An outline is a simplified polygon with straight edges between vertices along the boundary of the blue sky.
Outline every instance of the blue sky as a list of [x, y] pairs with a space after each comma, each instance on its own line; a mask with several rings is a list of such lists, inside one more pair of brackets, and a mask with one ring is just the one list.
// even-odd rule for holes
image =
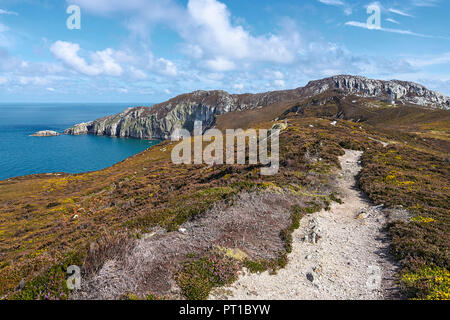
[[[132, 102], [147, 103], [163, 101], [178, 94], [201, 89], [222, 89], [233, 93], [256, 92], [294, 88], [305, 85], [308, 81], [338, 74], [355, 74], [381, 79], [398, 79], [418, 82], [450, 96], [450, 31], [448, 19], [450, 0], [391, 0], [387, 1], [315, 0], [227, 0], [0, 0], [0, 102]], [[81, 11], [81, 30], [69, 30], [65, 24], [69, 16], [66, 11], [69, 5], [78, 5]], [[372, 4], [380, 8], [381, 26], [370, 30], [366, 22], [370, 15], [366, 9]]]

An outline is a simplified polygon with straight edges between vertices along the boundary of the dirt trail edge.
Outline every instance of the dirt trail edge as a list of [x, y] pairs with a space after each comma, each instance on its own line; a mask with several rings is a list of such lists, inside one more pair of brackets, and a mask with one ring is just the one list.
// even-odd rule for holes
[[293, 233], [293, 249], [287, 266], [275, 275], [271, 275], [267, 272], [259, 274], [251, 274], [244, 270], [237, 281], [229, 287], [217, 289], [210, 295], [210, 299], [275, 299], [304, 300], [315, 299], [332, 300], [339, 299], [360, 300], [374, 300], [397, 298], [398, 290], [394, 283], [394, 277], [397, 267], [388, 254], [389, 242], [382, 230], [387, 218], [381, 207], [374, 207], [357, 187], [356, 177], [362, 168], [359, 161], [362, 152], [347, 150], [345, 155], [340, 158], [342, 172], [339, 182], [343, 204], [333, 203], [330, 211], [324, 211], [303, 217], [299, 228]]

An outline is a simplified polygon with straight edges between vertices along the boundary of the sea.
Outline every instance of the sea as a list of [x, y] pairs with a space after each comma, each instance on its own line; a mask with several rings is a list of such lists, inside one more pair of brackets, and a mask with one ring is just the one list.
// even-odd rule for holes
[[155, 141], [87, 135], [79, 136], [33, 137], [29, 136], [41, 130], [51, 130], [60, 132], [79, 123], [91, 121], [108, 115], [112, 115], [120, 112], [127, 108], [141, 105], [150, 106], [154, 104], [99, 103], [0, 103], [0, 180], [26, 175], [42, 173], [82, 173], [107, 168], [160, 142], [156, 140]]

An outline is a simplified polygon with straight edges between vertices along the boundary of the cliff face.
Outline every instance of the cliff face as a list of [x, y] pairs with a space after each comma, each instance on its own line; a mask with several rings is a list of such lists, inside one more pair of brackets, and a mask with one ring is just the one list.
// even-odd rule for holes
[[150, 108], [146, 107], [129, 108], [116, 115], [98, 119], [92, 122], [79, 124], [65, 131], [64, 134], [76, 135], [85, 134], [103, 135], [121, 137], [129, 137], [143, 139], [169, 139], [173, 131], [180, 127], [192, 131], [194, 122], [198, 120], [202, 120], [205, 128], [210, 128], [215, 124], [216, 116], [233, 111], [260, 109], [278, 102], [297, 100], [316, 95], [329, 90], [339, 90], [346, 94], [390, 100], [395, 100], [402, 103], [411, 103], [425, 107], [450, 109], [450, 98], [414, 83], [394, 80], [390, 81], [373, 80], [364, 77], [343, 75], [310, 82], [306, 87], [291, 90], [279, 91], [257, 94], [249, 94], [233, 95], [223, 91], [198, 91], [188, 94], [181, 95], [166, 102], [154, 106]]
[[92, 126], [93, 122], [89, 122], [87, 123], [83, 123], [77, 124], [73, 127], [65, 130], [63, 133], [63, 134], [72, 135], [81, 135], [88, 134], [90, 126]]
[[349, 93], [364, 97], [369, 97], [390, 100], [395, 100], [402, 103], [407, 103], [414, 104], [425, 107], [434, 108], [450, 109], [450, 98], [443, 95], [437, 92], [429, 90], [422, 85], [410, 82], [396, 80], [386, 81], [369, 79], [364, 77], [346, 75], [342, 75], [310, 82], [305, 88], [305, 93], [311, 96], [316, 95], [331, 89], [337, 89]]
[[179, 96], [164, 103], [156, 105], [150, 108], [146, 107], [129, 108], [116, 115], [98, 119], [92, 122], [79, 124], [64, 131], [64, 134], [75, 135], [86, 134], [103, 135], [121, 137], [129, 137], [143, 139], [168, 139], [176, 128], [182, 128], [192, 131], [195, 121], [202, 121], [204, 129], [212, 127], [215, 123], [216, 116], [233, 111], [263, 108], [273, 103], [300, 98], [301, 94], [299, 90], [291, 90], [252, 95], [248, 94], [238, 95], [232, 95], [223, 91], [199, 91]]

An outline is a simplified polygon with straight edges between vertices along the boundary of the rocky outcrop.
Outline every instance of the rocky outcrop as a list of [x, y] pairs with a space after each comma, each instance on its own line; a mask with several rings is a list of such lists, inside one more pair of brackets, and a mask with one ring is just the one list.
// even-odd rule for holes
[[205, 130], [215, 125], [216, 116], [233, 111], [262, 108], [277, 102], [296, 99], [301, 97], [301, 90], [290, 90], [253, 95], [249, 94], [233, 95], [223, 91], [199, 91], [179, 96], [164, 103], [156, 105], [150, 108], [146, 107], [128, 108], [119, 114], [99, 119], [89, 123], [78, 124], [64, 131], [65, 134], [74, 135], [84, 134], [103, 135], [119, 137], [129, 137], [143, 139], [169, 139], [176, 128], [183, 128], [192, 132], [195, 121], [202, 121]]
[[435, 108], [450, 109], [450, 98], [443, 95], [437, 92], [429, 90], [423, 86], [416, 83], [396, 80], [386, 81], [369, 79], [361, 76], [342, 75], [310, 82], [305, 88], [305, 95], [313, 96], [332, 89], [342, 90], [346, 93], [352, 94], [363, 97], [369, 97], [418, 105], [424, 107]]
[[245, 94], [235, 95], [222, 91], [198, 91], [178, 96], [164, 103], [149, 107], [128, 108], [119, 114], [99, 119], [92, 122], [79, 124], [65, 131], [64, 134], [74, 135], [87, 134], [137, 138], [142, 139], [169, 139], [174, 130], [178, 128], [183, 128], [192, 132], [195, 121], [202, 121], [204, 130], [214, 126], [217, 116], [230, 112], [254, 109], [260, 109], [279, 102], [303, 99], [331, 90], [341, 91], [345, 94], [410, 103], [425, 107], [450, 109], [450, 98], [414, 83], [394, 80], [390, 81], [373, 80], [364, 77], [343, 75], [310, 82], [307, 86], [293, 90], [277, 91], [258, 94]]
[[40, 131], [33, 134], [30, 136], [37, 137], [43, 137], [58, 136], [61, 134], [59, 133], [54, 131], [48, 130], [43, 130], [45, 131]]
[[70, 135], [84, 135], [89, 133], [89, 129], [93, 122], [89, 122], [87, 123], [83, 123], [77, 124], [73, 127], [65, 130], [63, 133], [63, 134]]

